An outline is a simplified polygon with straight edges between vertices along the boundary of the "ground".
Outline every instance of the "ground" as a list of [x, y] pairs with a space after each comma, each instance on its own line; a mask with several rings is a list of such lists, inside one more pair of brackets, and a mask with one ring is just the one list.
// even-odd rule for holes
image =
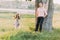
[[[60, 27], [60, 24], [59, 26], [60, 22], [60, 17], [59, 19], [60, 15], [59, 17], [60, 14], [58, 13], [54, 13], [53, 18], [52, 22], [53, 20], [53, 28], [55, 28], [51, 33], [49, 32], [45, 33], [47, 32], [41, 32], [43, 33], [38, 32], [36, 33], [34, 32], [35, 24], [35, 19], [34, 15], [30, 14], [21, 14], [20, 25], [18, 29], [14, 29], [14, 17], [12, 17], [16, 14], [14, 13], [0, 13], [0, 40], [46, 40], [44, 39], [48, 40], [52, 39], [50, 40], [57, 40], [58, 39], [59, 40], [60, 38], [59, 34], [60, 36], [60, 29], [59, 31]], [[56, 29], [57, 29], [57, 30], [56, 31]]]

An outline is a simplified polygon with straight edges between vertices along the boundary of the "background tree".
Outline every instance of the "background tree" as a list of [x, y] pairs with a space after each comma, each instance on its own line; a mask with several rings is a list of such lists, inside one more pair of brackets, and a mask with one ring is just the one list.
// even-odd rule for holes
[[28, 1], [33, 1], [31, 0], [25, 0]]

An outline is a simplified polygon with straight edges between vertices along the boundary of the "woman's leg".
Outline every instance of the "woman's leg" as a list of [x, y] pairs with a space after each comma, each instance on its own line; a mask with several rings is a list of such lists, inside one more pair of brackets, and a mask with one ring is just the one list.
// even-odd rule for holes
[[42, 16], [40, 19], [40, 33], [42, 31], [42, 27], [44, 19]]
[[40, 21], [40, 17], [38, 17], [37, 20], [35, 31], [38, 31]]

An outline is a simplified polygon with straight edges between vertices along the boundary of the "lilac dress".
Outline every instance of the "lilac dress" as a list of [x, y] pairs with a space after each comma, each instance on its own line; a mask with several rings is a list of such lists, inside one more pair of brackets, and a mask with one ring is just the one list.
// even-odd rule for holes
[[19, 19], [15, 19], [14, 25], [16, 26], [14, 27], [18, 27], [19, 25]]

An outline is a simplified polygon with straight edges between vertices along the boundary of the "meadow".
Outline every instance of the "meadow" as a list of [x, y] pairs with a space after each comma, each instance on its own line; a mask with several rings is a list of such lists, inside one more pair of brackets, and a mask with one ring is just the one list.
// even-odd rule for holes
[[20, 21], [20, 25], [18, 29], [14, 29], [14, 17], [12, 17], [16, 14], [14, 13], [10, 13], [4, 12], [6, 13], [0, 13], [0, 40], [60, 40], [60, 35], [59, 37], [60, 33], [60, 17], [59, 19], [60, 15], [59, 17], [60, 14], [58, 13], [54, 13], [53, 18], [52, 22], [53, 20], [52, 24], [53, 22], [53, 28], [54, 28], [52, 32], [44, 32], [40, 33], [40, 32], [35, 33], [34, 31], [35, 25], [35, 16], [31, 14], [21, 14], [21, 17], [19, 21]]

